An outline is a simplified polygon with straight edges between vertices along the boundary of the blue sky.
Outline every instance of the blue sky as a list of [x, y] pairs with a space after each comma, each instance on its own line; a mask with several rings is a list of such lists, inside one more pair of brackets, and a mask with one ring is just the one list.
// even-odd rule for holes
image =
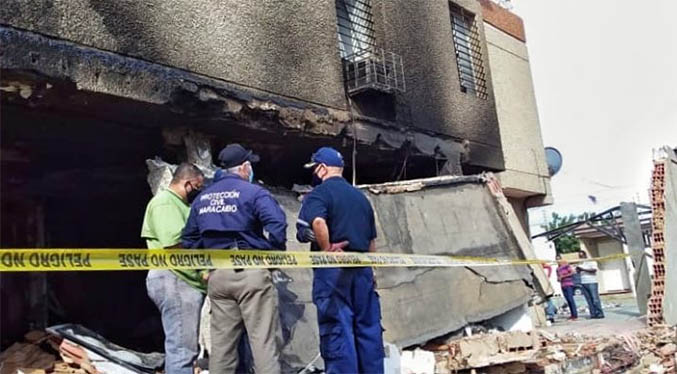
[[[586, 211], [600, 211], [624, 201], [648, 202], [648, 191], [652, 165], [652, 149], [665, 145], [677, 146], [677, 21], [677, 0], [651, 0], [641, 1], [619, 0], [513, 0], [513, 11], [522, 17], [524, 21], [544, 143], [557, 148], [562, 152], [564, 160], [563, 169], [551, 180], [555, 202], [554, 206], [530, 210], [531, 226], [542, 224], [543, 217], [553, 211], [564, 213], [578, 213]], [[594, 195], [598, 202], [594, 205], [587, 195]]]

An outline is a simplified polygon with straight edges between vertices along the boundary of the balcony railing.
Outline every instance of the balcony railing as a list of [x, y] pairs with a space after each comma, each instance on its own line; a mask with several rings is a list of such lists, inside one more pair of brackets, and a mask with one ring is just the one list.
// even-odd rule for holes
[[350, 55], [343, 59], [344, 65], [344, 76], [348, 94], [352, 96], [368, 90], [373, 90], [387, 93], [406, 92], [403, 65], [401, 56], [391, 52], [387, 52], [382, 49], [374, 48], [361, 51]]

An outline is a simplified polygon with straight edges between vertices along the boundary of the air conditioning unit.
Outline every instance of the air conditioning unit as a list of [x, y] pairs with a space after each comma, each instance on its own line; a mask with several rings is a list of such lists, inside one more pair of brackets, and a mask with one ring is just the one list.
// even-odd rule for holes
[[353, 96], [369, 90], [392, 94], [397, 91], [402, 92], [406, 92], [403, 65], [401, 56], [391, 52], [387, 52], [382, 49], [374, 48], [372, 49], [366, 49], [350, 55], [343, 59], [344, 73], [346, 87], [349, 95]]

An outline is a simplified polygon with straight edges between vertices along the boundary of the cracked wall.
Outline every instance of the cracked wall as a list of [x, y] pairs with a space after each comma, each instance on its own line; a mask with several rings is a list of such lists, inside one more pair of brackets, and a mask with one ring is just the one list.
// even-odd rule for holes
[[[376, 274], [381, 302], [385, 340], [400, 346], [417, 344], [462, 328], [468, 324], [484, 321], [529, 302], [534, 294], [532, 272], [527, 266], [505, 266], [501, 267], [445, 268], [376, 268]], [[499, 215], [505, 214], [485, 183], [476, 179], [396, 194], [367, 192], [371, 186], [363, 187], [374, 207], [377, 218], [377, 250], [383, 252], [474, 256], [504, 258], [524, 258], [524, 253], [514, 236], [513, 230]], [[293, 281], [285, 286], [292, 302], [281, 300], [282, 315], [287, 308], [293, 311], [303, 310], [302, 317], [295, 319], [293, 325], [286, 324], [285, 328], [289, 333], [284, 350], [284, 358], [289, 363], [299, 363], [313, 358], [317, 353], [316, 311], [310, 297], [312, 282], [312, 270], [285, 271]], [[289, 250], [308, 250], [307, 246], [295, 241], [295, 222], [300, 204], [295, 193], [273, 188], [274, 194], [287, 213]]]

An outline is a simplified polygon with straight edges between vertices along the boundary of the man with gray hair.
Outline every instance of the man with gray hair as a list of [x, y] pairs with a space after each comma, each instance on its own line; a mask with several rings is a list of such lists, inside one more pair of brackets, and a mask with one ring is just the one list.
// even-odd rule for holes
[[[238, 144], [230, 144], [219, 153], [219, 161], [225, 172], [210, 186], [205, 189], [192, 205], [190, 214], [182, 236], [184, 248], [282, 250], [286, 250], [286, 215], [268, 190], [253, 183], [253, 163], [259, 162], [259, 157]], [[238, 364], [237, 348], [244, 331], [248, 333], [256, 373], [277, 374], [281, 370], [279, 361], [281, 330], [279, 319], [277, 290], [273, 284], [270, 271], [266, 269], [218, 269], [208, 276], [208, 293], [212, 309], [210, 334], [212, 343], [209, 365], [210, 374], [234, 373]]]
[[[160, 310], [165, 337], [165, 373], [170, 374], [192, 374], [194, 361], [198, 354], [198, 343], [200, 312], [206, 291], [206, 286], [202, 279], [202, 272], [197, 270], [149, 270], [146, 280], [148, 295]], [[148, 203], [142, 227], [141, 237], [145, 239], [148, 249], [180, 248], [181, 233], [188, 217], [192, 200], [200, 193], [204, 180], [203, 173], [193, 164], [183, 163], [178, 166], [168, 187], [158, 192]]]

